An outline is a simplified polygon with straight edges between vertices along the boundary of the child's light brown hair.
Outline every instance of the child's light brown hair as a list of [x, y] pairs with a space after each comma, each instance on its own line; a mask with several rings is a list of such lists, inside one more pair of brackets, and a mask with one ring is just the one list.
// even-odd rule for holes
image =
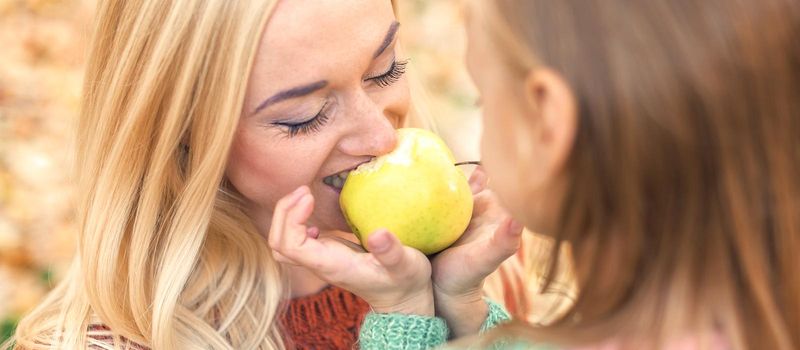
[[[650, 347], [678, 334], [721, 335], [736, 349], [800, 349], [800, 76], [800, 6], [796, 0], [579, 0], [499, 0], [490, 2], [474, 1], [472, 15], [480, 17], [511, 71], [521, 78], [540, 65], [556, 70], [568, 81], [578, 104], [578, 127], [574, 148], [567, 165], [569, 188], [555, 239], [571, 244], [580, 293], [573, 307], [558, 323], [536, 331], [518, 324], [507, 327], [530, 336], [562, 343], [592, 341], [615, 336], [634, 341], [651, 341]], [[556, 253], [550, 266], [556, 266]]]

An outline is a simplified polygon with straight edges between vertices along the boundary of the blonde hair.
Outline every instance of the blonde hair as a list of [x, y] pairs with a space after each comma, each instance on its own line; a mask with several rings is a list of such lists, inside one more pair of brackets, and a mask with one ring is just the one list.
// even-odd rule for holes
[[[800, 346], [800, 240], [800, 44], [800, 5], [792, 0], [602, 1], [499, 0], [489, 3], [474, 0], [472, 14], [484, 23], [509, 71], [520, 77], [541, 66], [555, 70], [568, 81], [578, 103], [578, 130], [566, 171], [569, 187], [554, 238], [571, 245], [579, 290], [574, 305], [553, 325], [536, 329], [517, 323], [496, 334], [521, 334], [534, 340], [565, 344], [603, 341], [620, 335], [634, 347], [662, 347], [671, 338], [694, 332], [701, 338], [721, 336], [735, 348], [796, 349]], [[557, 248], [550, 264], [557, 267]]]
[[[2, 346], [28, 349], [59, 348], [112, 347], [104, 337], [112, 337], [114, 348], [124, 348], [134, 343], [154, 348], [275, 349], [284, 347], [277, 316], [287, 292], [279, 266], [244, 210], [241, 201], [224, 180], [225, 167], [242, 108], [249, 75], [263, 28], [274, 6], [274, 1], [179, 0], [173, 1], [101, 1], [98, 5], [92, 50], [86, 73], [78, 139], [79, 201], [78, 216], [80, 231], [77, 253], [69, 272], [44, 301], [19, 323], [14, 338]], [[405, 125], [435, 128], [428, 115], [414, 103]], [[90, 327], [94, 325], [107, 326], [111, 331]]]
[[280, 348], [282, 344], [276, 316], [284, 291], [279, 268], [235, 197], [221, 189], [228, 153], [243, 105], [246, 85], [261, 33], [274, 1], [155, 0], [151, 1], [100, 1], [92, 50], [87, 69], [78, 138], [79, 199], [78, 218], [80, 230], [77, 253], [69, 273], [42, 304], [20, 322], [15, 335], [16, 345], [24, 349], [51, 348], [85, 348], [88, 344], [109, 347], [87, 336], [90, 325], [97, 322], [95, 316], [113, 330], [115, 348], [124, 347], [127, 340], [159, 349], [190, 348], [236, 349], [245, 348]]

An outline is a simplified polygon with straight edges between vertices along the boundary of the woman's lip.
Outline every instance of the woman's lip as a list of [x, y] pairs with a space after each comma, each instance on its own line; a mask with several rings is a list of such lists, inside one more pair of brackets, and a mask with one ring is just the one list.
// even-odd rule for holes
[[373, 157], [368, 160], [361, 162], [349, 168], [343, 169], [337, 172], [330, 174], [324, 177], [334, 176], [343, 172], [348, 172], [352, 171], [356, 169], [360, 166], [373, 160], [374, 160], [375, 157]]

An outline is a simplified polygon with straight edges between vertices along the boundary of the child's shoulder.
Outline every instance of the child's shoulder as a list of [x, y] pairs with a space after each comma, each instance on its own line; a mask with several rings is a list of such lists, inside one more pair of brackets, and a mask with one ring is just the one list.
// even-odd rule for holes
[[[699, 350], [703, 349], [718, 350], [728, 350], [732, 349], [728, 341], [718, 334], [708, 336], [688, 335], [668, 342], [661, 347], [666, 350]], [[621, 345], [624, 343], [618, 339], [612, 339], [595, 345], [573, 348], [569, 350], [617, 350], [631, 348]]]

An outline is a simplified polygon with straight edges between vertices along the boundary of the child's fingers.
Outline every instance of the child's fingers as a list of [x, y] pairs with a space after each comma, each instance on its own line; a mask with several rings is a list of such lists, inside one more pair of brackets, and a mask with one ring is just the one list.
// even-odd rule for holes
[[277, 251], [273, 250], [272, 253], [273, 259], [278, 262], [283, 264], [292, 265], [299, 265], [293, 261], [292, 260], [285, 257], [284, 255]]
[[492, 193], [489, 191], [483, 191], [473, 195], [473, 217], [479, 216], [485, 213], [489, 210], [493, 203]]
[[508, 258], [516, 253], [521, 244], [522, 225], [509, 217], [501, 223], [495, 231], [490, 239], [485, 241], [484, 251], [486, 252], [487, 264], [495, 267], [499, 265]]
[[309, 193], [305, 193], [297, 202], [297, 203], [288, 210], [284, 226], [283, 238], [281, 244], [288, 249], [295, 248], [302, 244], [309, 236], [309, 231], [305, 224], [313, 211], [314, 205], [314, 197]]
[[508, 233], [512, 235], [516, 235], [521, 236], [524, 230], [524, 225], [518, 221], [512, 218], [511, 217], [511, 222], [508, 228]]
[[291, 261], [292, 264], [307, 265], [309, 261], [308, 257], [318, 257], [325, 254], [321, 252], [326, 248], [317, 241], [315, 236], [318, 236], [318, 228], [307, 228], [304, 223], [309, 217], [313, 210], [314, 198], [310, 193], [306, 193], [299, 199], [295, 205], [288, 209], [286, 214], [284, 227], [279, 236], [273, 249], [287, 259]]
[[274, 249], [293, 264], [304, 266], [324, 276], [338, 272], [348, 263], [348, 259], [342, 259], [340, 250], [334, 246], [342, 243], [331, 243], [335, 241], [328, 238], [320, 239], [320, 230], [315, 227], [306, 227], [305, 223], [313, 212], [314, 198], [310, 193], [304, 193], [294, 206], [290, 207], [286, 212], [283, 230], [280, 231], [279, 238]]
[[391, 273], [397, 270], [403, 266], [406, 259], [406, 253], [404, 247], [398, 239], [386, 230], [379, 230], [374, 233], [368, 238], [367, 245], [371, 253], [379, 263]]
[[353, 242], [341, 237], [333, 236], [332, 236], [327, 238], [331, 240], [331, 241], [335, 241], [347, 247], [351, 250], [356, 253], [364, 253], [366, 252], [363, 246], [362, 246], [358, 243]]
[[319, 238], [320, 234], [320, 230], [316, 227], [309, 227], [306, 231], [308, 237], [315, 239]]
[[283, 239], [283, 235], [287, 213], [291, 208], [297, 204], [297, 202], [310, 190], [305, 186], [301, 186], [290, 194], [280, 199], [276, 205], [273, 215], [270, 230], [268, 236], [268, 242], [271, 248], [275, 249], [279, 247], [280, 243]]
[[477, 166], [473, 171], [468, 181], [470, 187], [473, 194], [477, 194], [485, 189], [488, 180], [488, 176], [486, 174], [483, 170], [481, 166]]

